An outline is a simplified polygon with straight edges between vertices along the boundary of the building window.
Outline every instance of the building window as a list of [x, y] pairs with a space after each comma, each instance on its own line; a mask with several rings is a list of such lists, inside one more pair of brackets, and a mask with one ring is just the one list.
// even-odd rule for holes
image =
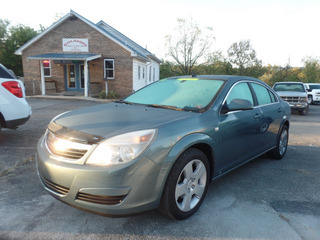
[[143, 67], [143, 79], [145, 79], [145, 67]]
[[105, 59], [104, 62], [104, 78], [109, 79], [114, 79], [114, 59]]
[[155, 80], [155, 68], [153, 68], [153, 83]]
[[141, 69], [140, 64], [138, 67], [138, 80], [140, 80], [140, 77], [141, 73], [140, 75]]
[[51, 65], [50, 60], [44, 60], [42, 61], [44, 73], [44, 77], [51, 77]]

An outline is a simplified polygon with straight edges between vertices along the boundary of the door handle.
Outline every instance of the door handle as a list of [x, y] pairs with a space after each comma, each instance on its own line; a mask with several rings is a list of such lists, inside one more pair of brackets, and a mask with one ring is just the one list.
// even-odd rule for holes
[[254, 119], [257, 119], [261, 117], [261, 114], [256, 113], [254, 117]]
[[279, 113], [282, 112], [282, 108], [278, 108], [278, 111]]

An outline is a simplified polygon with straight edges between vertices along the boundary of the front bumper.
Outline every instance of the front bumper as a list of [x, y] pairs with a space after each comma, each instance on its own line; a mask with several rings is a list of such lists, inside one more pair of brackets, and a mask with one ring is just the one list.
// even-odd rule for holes
[[288, 102], [290, 106], [291, 109], [298, 110], [302, 110], [306, 108], [307, 108], [308, 104], [309, 103], [292, 103]]
[[157, 208], [159, 204], [162, 190], [158, 186], [164, 185], [158, 182], [162, 181], [160, 175], [161, 169], [161, 165], [153, 162], [146, 157], [142, 157], [128, 164], [118, 165], [105, 167], [76, 164], [60, 161], [49, 153], [43, 142], [43, 136], [39, 141], [37, 151], [37, 171], [41, 182], [47, 191], [58, 199], [77, 208], [104, 215], [127, 215], [145, 211]]
[[313, 97], [313, 101], [316, 102], [320, 102], [320, 95], [317, 95]]

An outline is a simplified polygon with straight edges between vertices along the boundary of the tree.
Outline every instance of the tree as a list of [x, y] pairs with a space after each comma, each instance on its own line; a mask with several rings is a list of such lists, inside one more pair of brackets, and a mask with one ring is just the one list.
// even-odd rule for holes
[[0, 36], [1, 41], [0, 56], [0, 62], [8, 68], [14, 71], [16, 74], [21, 76], [23, 74], [22, 67], [22, 61], [21, 57], [14, 54], [15, 51], [25, 43], [31, 39], [39, 33], [32, 28], [22, 25], [13, 26], [8, 29], [9, 23], [2, 20], [0, 20], [0, 24], [1, 34], [4, 33], [3, 36]]
[[10, 23], [8, 20], [4, 20], [0, 19], [0, 64], [1, 62], [2, 56], [2, 52], [5, 48], [4, 44], [6, 40], [8, 32], [8, 30], [7, 29]]
[[7, 33], [7, 27], [9, 26], [10, 22], [8, 20], [4, 20], [0, 19], [0, 40], [1, 42], [4, 41], [5, 37], [6, 39]]
[[320, 61], [317, 59], [309, 57], [303, 59], [304, 65], [303, 71], [302, 71], [304, 76], [303, 77], [303, 81], [305, 82], [316, 83], [320, 83]]
[[232, 65], [227, 60], [224, 55], [222, 51], [218, 50], [213, 52], [206, 55], [206, 62], [203, 64], [197, 67], [197, 71], [201, 74], [208, 75], [206, 74], [221, 75], [231, 75], [234, 73], [232, 67]]
[[238, 69], [238, 74], [241, 75], [249, 75], [247, 70], [249, 69], [260, 68], [262, 67], [262, 61], [257, 58], [256, 53], [252, 46], [251, 45], [250, 40], [241, 40], [243, 41], [233, 43], [229, 49], [227, 51], [230, 63], [235, 65]]
[[190, 18], [189, 20], [183, 19], [177, 19], [178, 23], [178, 27], [176, 29], [175, 35], [166, 35], [166, 45], [168, 48], [168, 56], [173, 59], [173, 64], [177, 66], [180, 74], [185, 75], [191, 75], [193, 72], [196, 65], [203, 56], [204, 56], [211, 46], [211, 43], [214, 38], [212, 34], [212, 28], [202, 28]]

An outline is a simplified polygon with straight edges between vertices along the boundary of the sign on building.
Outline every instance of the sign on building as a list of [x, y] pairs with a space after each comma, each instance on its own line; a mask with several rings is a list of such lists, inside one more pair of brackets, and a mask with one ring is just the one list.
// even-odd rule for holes
[[63, 38], [62, 40], [63, 52], [89, 52], [88, 43], [88, 39], [83, 39]]

